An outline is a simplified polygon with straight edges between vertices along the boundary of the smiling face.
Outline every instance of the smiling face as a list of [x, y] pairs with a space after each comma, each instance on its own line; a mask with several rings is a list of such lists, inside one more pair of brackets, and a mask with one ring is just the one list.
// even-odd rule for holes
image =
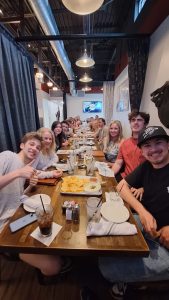
[[119, 128], [117, 124], [115, 123], [111, 125], [109, 130], [110, 136], [110, 137], [114, 138], [119, 136], [120, 129]]
[[62, 132], [62, 128], [60, 123], [58, 123], [54, 129], [54, 133], [56, 137], [58, 135]]
[[62, 129], [64, 133], [67, 133], [69, 131], [69, 127], [67, 123], [62, 123]]
[[46, 150], [49, 149], [50, 149], [51, 146], [53, 142], [53, 138], [51, 133], [47, 131], [45, 131], [42, 133], [43, 145]]
[[35, 138], [33, 138], [24, 143], [21, 143], [20, 147], [21, 149], [22, 154], [24, 161], [28, 162], [27, 163], [35, 159], [38, 155], [41, 149], [41, 142]]
[[141, 147], [143, 156], [152, 164], [154, 168], [161, 168], [165, 166], [165, 165], [169, 163], [169, 143], [166, 139], [162, 138], [152, 138], [154, 139], [147, 140]]

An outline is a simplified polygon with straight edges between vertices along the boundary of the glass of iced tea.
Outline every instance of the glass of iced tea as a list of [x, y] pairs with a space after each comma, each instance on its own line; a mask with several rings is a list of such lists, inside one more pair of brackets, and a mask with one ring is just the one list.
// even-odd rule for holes
[[45, 205], [44, 203], [44, 207], [42, 206], [37, 207], [36, 211], [37, 219], [41, 235], [45, 237], [50, 236], [52, 233], [53, 214], [53, 207], [50, 205]]

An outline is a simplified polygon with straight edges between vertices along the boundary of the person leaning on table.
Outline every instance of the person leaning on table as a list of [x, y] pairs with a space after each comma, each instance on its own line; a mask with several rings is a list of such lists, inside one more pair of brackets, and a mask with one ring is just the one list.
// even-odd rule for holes
[[[112, 289], [112, 293], [118, 298], [122, 297], [126, 289], [126, 283], [150, 281], [169, 280], [169, 137], [163, 128], [159, 126], [149, 126], [140, 133], [138, 140], [138, 145], [141, 149], [146, 161], [138, 167], [130, 174], [118, 184], [117, 189], [120, 193], [122, 197], [136, 212], [138, 221], [142, 226], [143, 232], [150, 249], [150, 253], [149, 257], [112, 257], [100, 258], [99, 263], [100, 270], [105, 278], [114, 283]], [[143, 187], [144, 189], [144, 193], [142, 202], [138, 201], [132, 193], [130, 189], [130, 185], [136, 188]]]
[[[36, 132], [30, 132], [25, 134], [21, 141], [20, 148], [21, 149], [19, 153], [15, 153], [10, 151], [4, 151], [0, 153], [0, 205], [1, 209], [0, 222], [0, 232], [9, 220], [15, 212], [21, 203], [21, 199], [24, 193], [24, 188], [25, 180], [28, 179], [30, 180], [30, 188], [37, 183], [36, 170], [32, 166], [35, 160], [39, 154], [41, 149], [41, 145], [42, 139], [40, 135]], [[63, 264], [62, 260], [59, 256], [55, 256], [35, 254], [26, 254], [20, 253], [19, 255], [20, 259], [37, 268], [45, 275], [49, 276], [58, 274], [62, 269]]]

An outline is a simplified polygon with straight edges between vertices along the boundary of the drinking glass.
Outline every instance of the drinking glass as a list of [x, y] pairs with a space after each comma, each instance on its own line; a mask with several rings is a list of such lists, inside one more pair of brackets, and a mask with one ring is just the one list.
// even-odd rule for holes
[[50, 236], [52, 233], [53, 215], [53, 207], [50, 205], [45, 205], [44, 203], [44, 209], [42, 205], [38, 207], [37, 206], [36, 213], [37, 219], [41, 235], [45, 237]]

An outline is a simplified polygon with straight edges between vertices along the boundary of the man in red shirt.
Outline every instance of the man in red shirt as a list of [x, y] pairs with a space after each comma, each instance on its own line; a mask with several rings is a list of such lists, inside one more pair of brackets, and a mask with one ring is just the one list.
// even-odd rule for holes
[[[132, 111], [129, 115], [129, 120], [132, 133], [132, 136], [124, 141], [120, 147], [118, 155], [116, 160], [112, 168], [114, 172], [116, 179], [118, 182], [127, 175], [131, 173], [134, 169], [142, 163], [145, 159], [142, 155], [141, 149], [137, 146], [138, 140], [138, 136], [142, 129], [148, 125], [150, 117], [150, 115], [146, 113], [137, 111]], [[121, 173], [119, 173], [121, 169], [124, 165], [124, 171]]]

